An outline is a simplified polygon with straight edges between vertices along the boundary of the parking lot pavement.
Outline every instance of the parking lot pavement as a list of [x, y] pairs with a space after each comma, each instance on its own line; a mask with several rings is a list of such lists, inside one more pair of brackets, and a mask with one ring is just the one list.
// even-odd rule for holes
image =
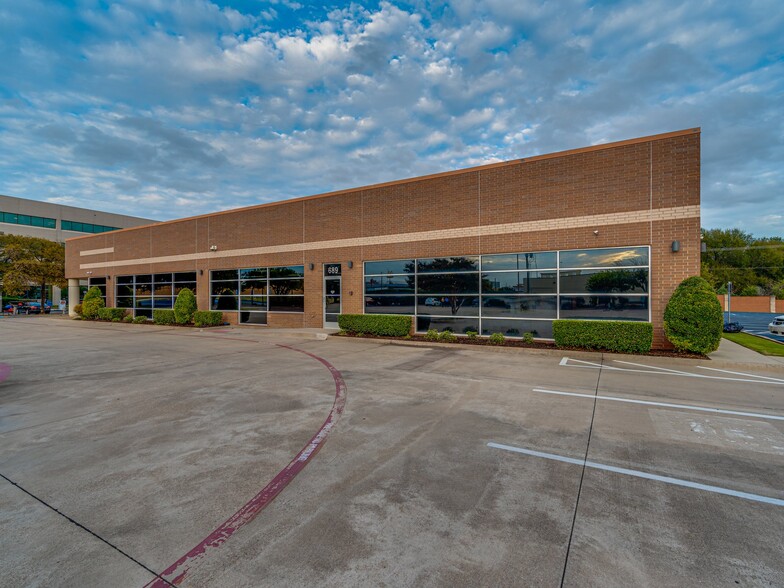
[[[784, 370], [772, 367], [708, 370], [710, 363], [586, 354], [573, 357], [446, 347], [404, 347], [371, 340], [273, 341], [253, 329], [194, 330], [130, 325], [106, 325], [46, 319], [5, 323], [0, 358], [12, 371], [0, 388], [0, 473], [30, 494], [0, 479], [3, 528], [14, 531], [0, 535], [0, 574], [13, 585], [93, 585], [140, 586], [162, 573], [246, 504], [306, 446], [334, 404], [337, 371], [348, 386], [346, 407], [320, 451], [267, 508], [191, 564], [179, 586], [320, 585], [324, 586], [673, 585], [784, 585]], [[32, 498], [30, 493], [80, 524], [82, 529]], [[57, 361], [43, 365], [37, 358], [54, 350]], [[310, 357], [275, 343], [307, 351]]]
[[[749, 333], [765, 337], [784, 344], [784, 336], [779, 335], [775, 335], [768, 330], [768, 325], [772, 322], [773, 318], [780, 315], [780, 313], [738, 313], [732, 312], [732, 322], [740, 322], [743, 327], [743, 331]], [[729, 313], [724, 312], [725, 322], [729, 320]]]

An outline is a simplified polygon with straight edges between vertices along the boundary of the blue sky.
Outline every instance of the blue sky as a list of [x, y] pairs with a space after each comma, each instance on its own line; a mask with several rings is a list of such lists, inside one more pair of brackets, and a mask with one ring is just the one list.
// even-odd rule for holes
[[780, 0], [739, 2], [660, 0], [618, 2], [473, 0], [313, 4], [286, 0], [154, 0], [43, 2], [36, 0], [12, 0], [0, 3], [0, 193], [163, 220], [697, 126], [703, 129], [702, 201], [704, 227], [738, 227], [759, 236], [784, 234], [784, 7]]

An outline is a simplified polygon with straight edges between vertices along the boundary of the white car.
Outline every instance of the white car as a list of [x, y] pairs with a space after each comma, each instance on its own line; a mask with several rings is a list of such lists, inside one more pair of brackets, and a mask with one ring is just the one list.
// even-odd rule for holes
[[772, 322], [768, 325], [768, 329], [770, 333], [780, 335], [784, 335], [784, 315], [774, 317]]

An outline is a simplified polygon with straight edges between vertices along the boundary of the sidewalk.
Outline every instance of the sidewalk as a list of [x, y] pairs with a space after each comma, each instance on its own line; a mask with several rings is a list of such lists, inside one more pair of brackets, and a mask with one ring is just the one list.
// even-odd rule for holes
[[709, 356], [711, 360], [721, 362], [747, 364], [756, 364], [769, 366], [784, 369], [784, 357], [776, 357], [763, 355], [724, 338], [722, 338], [719, 349]]

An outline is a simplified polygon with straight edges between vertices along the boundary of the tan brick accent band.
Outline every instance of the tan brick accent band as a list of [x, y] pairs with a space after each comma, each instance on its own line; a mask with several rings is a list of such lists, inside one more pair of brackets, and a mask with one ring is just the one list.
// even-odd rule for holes
[[102, 254], [114, 253], [114, 247], [109, 247], [107, 248], [96, 249], [83, 251], [79, 252], [80, 256], [88, 256]]
[[[81, 270], [100, 268], [119, 267], [133, 265], [189, 261], [202, 259], [234, 257], [288, 252], [390, 244], [518, 233], [561, 230], [584, 227], [615, 225], [678, 219], [697, 218], [701, 215], [699, 205], [686, 206], [605, 214], [558, 218], [542, 220], [426, 231], [289, 244], [218, 251], [80, 264]], [[80, 253], [82, 255], [113, 252], [113, 247], [106, 250], [93, 250]]]

